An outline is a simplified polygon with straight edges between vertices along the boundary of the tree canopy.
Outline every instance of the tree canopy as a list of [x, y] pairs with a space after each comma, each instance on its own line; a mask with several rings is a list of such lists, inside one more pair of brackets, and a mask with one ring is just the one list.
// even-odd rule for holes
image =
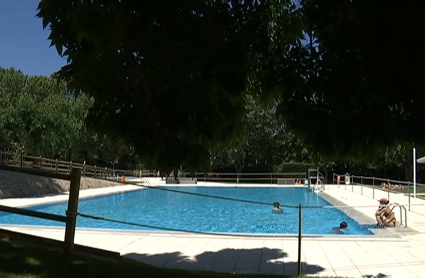
[[[131, 169], [158, 169], [155, 161], [140, 158], [132, 145], [125, 144], [123, 140], [113, 140], [107, 135], [96, 134], [85, 125], [84, 120], [92, 101], [85, 93], [77, 96], [67, 90], [64, 82], [58, 80], [56, 73], [52, 77], [38, 76], [28, 76], [17, 70], [0, 68], [0, 150], [20, 154], [27, 154], [83, 163], [85, 161], [91, 165]], [[208, 168], [198, 164], [195, 171], [246, 172], [285, 172], [292, 171], [299, 172], [313, 166], [311, 146], [306, 146], [301, 138], [290, 132], [275, 114], [279, 102], [273, 99], [266, 102], [260, 102], [256, 94], [249, 94], [245, 96], [244, 106], [247, 112], [242, 119], [238, 135], [210, 150], [210, 164]], [[325, 170], [331, 170], [340, 173], [348, 172], [359, 175], [367, 175], [378, 174], [382, 177], [401, 179], [411, 176], [412, 157], [411, 144], [399, 142], [393, 146], [384, 149], [377, 155], [374, 162], [368, 163], [360, 159], [351, 159], [351, 161], [342, 161], [322, 154], [316, 157], [315, 166]], [[417, 147], [418, 154], [423, 154], [425, 149]]]
[[224, 139], [235, 130], [243, 111], [242, 95], [245, 89], [253, 52], [262, 39], [267, 40], [267, 32], [260, 19], [262, 6], [256, 1], [175, 1], [169, 0], [151, 1], [57, 1], [45, 0], [39, 3], [39, 16], [43, 18], [44, 27], [49, 26], [51, 30], [50, 38], [60, 53], [68, 58], [68, 64], [61, 69], [60, 75], [68, 81], [70, 87], [78, 91], [84, 91], [96, 99], [89, 115], [89, 121], [100, 131], [122, 137], [133, 143], [140, 154], [157, 162], [164, 167], [174, 167], [182, 164], [195, 165], [208, 159], [207, 146]]
[[89, 122], [100, 132], [111, 134], [133, 144], [139, 154], [154, 161], [163, 168], [171, 168], [183, 164], [189, 167], [208, 160], [208, 147], [237, 133], [244, 114], [243, 103], [246, 92], [255, 90], [261, 97], [281, 99], [277, 110], [289, 128], [305, 138], [307, 143], [328, 156], [345, 157], [373, 154], [376, 150], [399, 141], [419, 142], [425, 138], [421, 122], [425, 114], [421, 106], [424, 102], [422, 74], [425, 66], [420, 19], [425, 7], [419, 3], [407, 4], [396, 2], [376, 3], [364, 0], [238, 1], [177, 1], [171, 0], [143, 1], [41, 0], [38, 16], [43, 18], [43, 25], [51, 29], [50, 40], [61, 55], [67, 57], [68, 63], [59, 73], [76, 92], [83, 91], [96, 99], [88, 117]]
[[292, 68], [280, 67], [268, 77], [270, 88], [275, 88], [283, 100], [279, 110], [290, 126], [305, 136], [308, 141], [325, 153], [343, 157], [349, 157], [367, 155], [376, 157], [377, 150], [390, 146], [399, 141], [411, 144], [423, 144], [425, 137], [422, 121], [425, 116], [423, 106], [425, 102], [425, 80], [421, 77], [425, 72], [425, 54], [422, 50], [425, 46], [425, 41], [417, 35], [422, 32], [421, 16], [425, 10], [425, 5], [418, 2], [409, 4], [393, 1], [383, 3], [363, 0], [348, 0], [338, 1], [306, 0], [301, 2], [300, 11], [304, 20], [304, 29], [307, 36], [306, 43], [296, 45], [292, 51], [299, 54]]
[[28, 76], [20, 71], [13, 68], [5, 69], [0, 67], [0, 150], [20, 154], [28, 154], [64, 160], [81, 162], [85, 161], [89, 164], [111, 166], [113, 161], [119, 159], [121, 167], [133, 167], [127, 158], [133, 151], [131, 146], [123, 144], [122, 141], [112, 141], [108, 137], [96, 135], [92, 130], [88, 129], [84, 121], [87, 115], [88, 110], [93, 101], [85, 94], [75, 95], [67, 89], [66, 83], [57, 79], [55, 73], [52, 77], [40, 76]]

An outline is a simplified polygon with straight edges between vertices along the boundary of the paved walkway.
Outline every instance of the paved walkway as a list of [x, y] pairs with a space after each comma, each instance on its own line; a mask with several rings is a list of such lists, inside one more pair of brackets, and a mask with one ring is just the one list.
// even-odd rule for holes
[[[162, 267], [216, 271], [223, 272], [256, 274], [261, 273], [294, 275], [297, 273], [298, 245], [297, 238], [284, 236], [280, 237], [246, 236], [217, 236], [179, 233], [77, 229], [75, 243], [118, 252], [124, 257]], [[368, 274], [375, 275], [383, 273], [397, 278], [425, 277], [425, 215], [425, 201], [411, 198], [411, 203], [415, 212], [407, 211], [409, 229], [403, 227], [380, 229], [375, 236], [331, 236], [303, 237], [301, 258], [303, 274], [308, 274], [320, 276], [361, 277]], [[356, 186], [349, 188], [327, 185], [324, 193], [317, 193], [338, 204], [343, 203], [355, 207], [356, 211], [349, 211], [356, 220], [374, 223], [373, 216], [377, 206], [377, 199], [387, 197], [387, 193], [377, 190], [373, 193]], [[64, 238], [64, 228], [29, 227], [0, 225], [1, 227], [30, 234], [61, 240]], [[121, 186], [107, 189], [84, 190], [80, 192], [80, 198], [117, 191], [140, 189], [133, 186]], [[20, 206], [36, 203], [35, 198], [0, 200], [0, 204]], [[407, 197], [400, 194], [390, 196], [391, 202], [408, 203]], [[51, 202], [66, 199], [66, 195], [43, 197], [41, 202]], [[375, 194], [375, 199], [370, 197]]]

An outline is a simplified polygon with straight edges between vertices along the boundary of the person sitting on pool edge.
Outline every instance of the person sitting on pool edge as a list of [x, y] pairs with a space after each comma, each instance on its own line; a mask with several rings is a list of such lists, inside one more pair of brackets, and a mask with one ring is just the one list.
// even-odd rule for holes
[[342, 221], [344, 222], [341, 222], [339, 227], [335, 227], [331, 229], [336, 232], [341, 232], [339, 231], [344, 230], [348, 227], [348, 223], [346, 221]]
[[272, 210], [272, 212], [283, 212], [283, 211], [280, 207], [280, 203], [278, 202], [274, 202], [273, 205], [274, 206]]
[[396, 225], [396, 220], [394, 212], [390, 209], [389, 204], [389, 200], [385, 198], [380, 198], [382, 199], [378, 200], [380, 204], [379, 207], [375, 213], [375, 215], [377, 222], [377, 226], [380, 227], [395, 227]]

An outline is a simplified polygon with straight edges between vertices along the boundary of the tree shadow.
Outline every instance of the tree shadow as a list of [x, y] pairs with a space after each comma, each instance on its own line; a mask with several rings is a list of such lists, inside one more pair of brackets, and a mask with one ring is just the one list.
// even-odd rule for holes
[[[180, 252], [156, 254], [130, 253], [121, 256], [123, 257], [151, 265], [161, 267], [177, 269], [196, 270], [204, 270], [218, 272], [252, 274], [273, 274], [298, 275], [298, 264], [296, 259], [292, 261], [287, 260], [288, 254], [279, 249], [261, 248], [254, 248], [252, 249], [225, 249], [217, 251], [208, 251], [192, 257], [187, 256]], [[311, 265], [302, 263], [302, 274], [317, 274], [325, 269], [318, 265]]]

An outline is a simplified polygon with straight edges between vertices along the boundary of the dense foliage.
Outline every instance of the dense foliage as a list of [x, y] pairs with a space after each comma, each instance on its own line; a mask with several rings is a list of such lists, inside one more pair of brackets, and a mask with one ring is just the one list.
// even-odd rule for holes
[[98, 131], [122, 138], [134, 145], [140, 155], [157, 163], [162, 168], [172, 168], [183, 164], [189, 168], [208, 163], [208, 147], [214, 143], [219, 142], [236, 130], [243, 110], [242, 94], [245, 90], [252, 54], [262, 38], [267, 40], [266, 28], [261, 24], [262, 5], [256, 2], [222, 1], [218, 2], [200, 1], [67, 1], [40, 1], [39, 10], [45, 27], [49, 26], [51, 30], [50, 38], [60, 53], [67, 57], [69, 63], [60, 72], [73, 90], [86, 92], [96, 100], [89, 114], [89, 120]]
[[[419, 2], [408, 4], [396, 1], [378, 2], [358, 0], [326, 1], [322, 0], [302, 0], [298, 12], [302, 15], [306, 41], [293, 46], [290, 51], [293, 55], [288, 59], [276, 52], [270, 53], [275, 61], [275, 71], [268, 71], [266, 78], [268, 87], [284, 100], [278, 110], [284, 117], [290, 128], [301, 134], [314, 146], [324, 154], [346, 160], [356, 159], [365, 160], [377, 158], [379, 152], [386, 148], [398, 144], [422, 145], [425, 139], [422, 121], [425, 116], [425, 97], [424, 90], [425, 54], [422, 50], [425, 46], [425, 41], [417, 35], [422, 32], [421, 16], [425, 10], [425, 5]], [[270, 67], [267, 63], [263, 68]]]
[[[178, 1], [162, 0], [153, 2], [137, 1], [41, 0], [38, 11], [44, 26], [50, 28], [52, 45], [69, 61], [54, 78], [36, 77], [17, 78], [19, 72], [12, 72], [2, 81], [0, 122], [1, 126], [0, 144], [5, 147], [57, 156], [76, 157], [96, 157], [112, 161], [124, 154], [138, 154], [138, 159], [156, 168], [169, 169], [182, 165], [186, 169], [204, 169], [233, 167], [238, 171], [252, 167], [278, 169], [281, 162], [311, 162], [327, 168], [406, 168], [411, 167], [412, 146], [422, 150], [424, 135], [421, 123], [424, 102], [422, 74], [424, 70], [423, 42], [418, 36], [421, 26], [418, 21], [425, 7], [420, 4], [404, 5], [392, 1], [383, 5], [362, 0], [344, 0], [337, 3], [319, 0], [283, 1]], [[58, 111], [69, 114], [61, 121], [57, 121]], [[88, 126], [82, 123], [86, 117]], [[64, 131], [65, 136], [56, 136]]]
[[[245, 98], [245, 107], [247, 112], [243, 117], [239, 131], [238, 136], [231, 138], [226, 144], [220, 145], [211, 150], [211, 164], [212, 168], [234, 172], [247, 172], [252, 171], [256, 172], [260, 171], [267, 172], [280, 172], [285, 171], [283, 164], [298, 162], [310, 163], [313, 158], [308, 148], [303, 143], [301, 139], [288, 130], [276, 114], [276, 109], [279, 102], [275, 100], [271, 100], [267, 102], [261, 102], [258, 96], [254, 95], [247, 95]], [[304, 166], [303, 172], [308, 166]]]
[[[0, 150], [14, 152], [72, 161], [86, 162], [90, 164], [107, 165], [119, 158], [123, 158], [128, 161], [133, 160], [127, 157], [133, 153], [130, 147], [123, 145], [120, 141], [114, 142], [104, 135], [100, 136], [86, 127], [85, 120], [89, 107], [93, 105], [93, 100], [85, 94], [75, 95], [67, 89], [66, 83], [54, 77], [38, 76], [28, 76], [13, 68], [7, 69], [0, 68]], [[120, 164], [125, 167], [129, 164]]]
[[[106, 135], [100, 135], [88, 128], [84, 120], [92, 101], [85, 93], [77, 96], [68, 91], [64, 83], [58, 80], [55, 74], [51, 77], [37, 76], [27, 76], [17, 70], [0, 68], [0, 150], [78, 162], [120, 168], [143, 167], [149, 169], [159, 169], [155, 161], [140, 158], [131, 145], [124, 144], [122, 140], [115, 141]], [[239, 133], [220, 145], [209, 150], [209, 164], [205, 167], [201, 165], [194, 170], [199, 171], [252, 172], [302, 172], [308, 167], [318, 166], [324, 171], [335, 171], [340, 174], [348, 171], [354, 174], [369, 175], [399, 179], [411, 178], [412, 149], [410, 145], [399, 143], [390, 148], [382, 148], [373, 163], [368, 163], [363, 160], [339, 161], [323, 155], [314, 155], [310, 146], [306, 145], [301, 138], [288, 130], [276, 114], [279, 101], [273, 100], [263, 102], [259, 100], [258, 95], [250, 94], [244, 98], [244, 107], [247, 112], [240, 121]], [[425, 154], [425, 149], [418, 147], [418, 154]]]
[[[43, 18], [43, 25], [51, 29], [50, 39], [60, 54], [68, 58], [68, 64], [60, 72], [73, 90], [85, 92], [96, 100], [89, 112], [89, 121], [98, 131], [119, 137], [135, 145], [137, 153], [169, 169], [184, 164], [189, 167], [208, 163], [208, 149], [238, 130], [244, 115], [243, 105], [246, 93], [254, 92], [266, 98], [271, 96], [280, 100], [277, 112], [285, 118], [286, 127], [305, 139], [314, 148], [315, 153], [344, 160], [376, 158], [381, 149], [400, 143], [415, 142], [419, 144], [424, 138], [420, 122], [424, 115], [421, 106], [424, 102], [423, 85], [420, 76], [424, 70], [423, 40], [417, 39], [422, 27], [418, 21], [424, 9], [422, 4], [408, 5], [390, 2], [383, 5], [362, 0], [324, 1], [235, 1], [135, 1], [43, 0], [39, 6], [39, 16]], [[246, 144], [238, 141], [231, 145]]]

